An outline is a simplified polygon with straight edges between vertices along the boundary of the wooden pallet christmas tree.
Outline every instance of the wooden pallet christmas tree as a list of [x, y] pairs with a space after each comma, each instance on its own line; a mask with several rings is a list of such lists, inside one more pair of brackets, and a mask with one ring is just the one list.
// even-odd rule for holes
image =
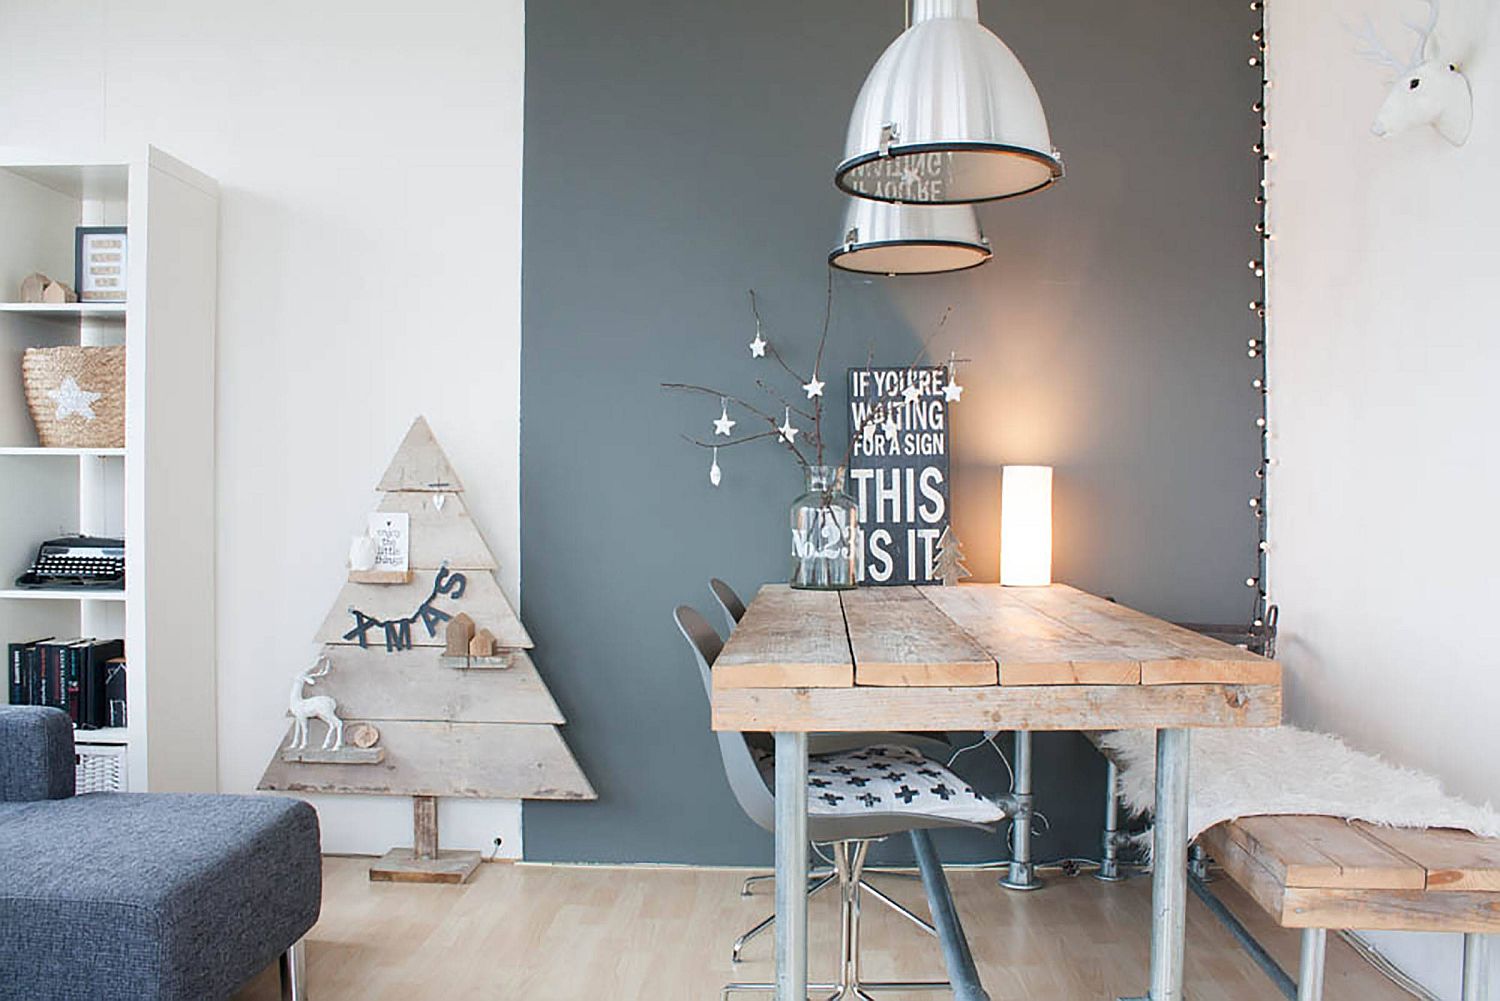
[[557, 731], [564, 719], [526, 651], [534, 645], [495, 580], [496, 562], [463, 503], [463, 488], [424, 418], [416, 419], [377, 488], [383, 495], [377, 511], [408, 515], [410, 573], [382, 575], [352, 573], [316, 637], [329, 664], [312, 692], [334, 698], [346, 731], [366, 746], [337, 751], [288, 750], [291, 732], [272, 757], [258, 788], [323, 793], [399, 795], [414, 797], [413, 849], [394, 849], [371, 867], [371, 878], [462, 882], [478, 864], [479, 853], [438, 851], [435, 796], [589, 801], [596, 794]]

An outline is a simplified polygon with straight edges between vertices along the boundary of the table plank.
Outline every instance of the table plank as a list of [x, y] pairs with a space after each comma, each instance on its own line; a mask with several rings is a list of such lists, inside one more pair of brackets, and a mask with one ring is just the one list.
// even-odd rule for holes
[[1363, 889], [1422, 889], [1426, 883], [1426, 872], [1407, 857], [1370, 838], [1344, 820], [1332, 817], [1279, 815], [1245, 817], [1228, 823], [1228, 836], [1258, 858], [1283, 884], [1293, 887]]
[[963, 585], [956, 587], [923, 587], [919, 593], [972, 636], [998, 663], [998, 678], [1000, 685], [1130, 685], [1140, 683], [1140, 666], [1133, 657], [1121, 657], [1116, 650], [1102, 649], [1098, 640], [1069, 622], [1042, 613], [1022, 599], [1021, 592], [1048, 589], [1014, 588], [991, 585]]
[[1113, 651], [1115, 656], [1139, 662], [1141, 684], [1231, 683], [1246, 684], [1280, 684], [1280, 663], [1061, 583], [1049, 587], [1015, 588], [1016, 598], [1041, 614], [1067, 624], [1089, 636], [1099, 648]]
[[1470, 891], [1500, 891], [1500, 840], [1480, 837], [1469, 832], [1449, 829], [1411, 829], [1379, 827], [1361, 822], [1356, 825], [1364, 834], [1406, 857], [1426, 871], [1426, 888], [1430, 891], [1447, 892]]
[[912, 586], [862, 588], [840, 594], [854, 662], [856, 684], [879, 686], [991, 686], [997, 683], [996, 660]]
[[765, 585], [751, 602], [714, 665], [712, 673], [714, 691], [753, 688], [851, 687], [854, 683], [854, 666], [838, 592], [795, 590], [782, 583]]
[[1075, 730], [1176, 727], [1225, 727], [1274, 726], [1281, 722], [1281, 686], [1194, 684], [1150, 686], [1122, 685], [936, 687], [762, 688], [716, 689], [713, 700], [713, 726], [715, 730], [859, 732], [877, 730]]

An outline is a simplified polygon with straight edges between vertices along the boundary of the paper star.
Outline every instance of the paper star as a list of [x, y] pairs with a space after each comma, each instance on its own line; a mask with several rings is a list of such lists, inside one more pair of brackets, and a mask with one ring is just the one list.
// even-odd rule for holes
[[749, 346], [753, 358], [764, 358], [766, 353], [767, 343], [761, 335], [759, 328], [757, 328], [756, 336]]
[[713, 421], [714, 427], [714, 431], [715, 435], [731, 436], [733, 427], [738, 423], [727, 415], [727, 402], [722, 404], [721, 417]]
[[785, 414], [783, 424], [778, 429], [781, 439], [788, 444], [793, 444], [796, 436], [800, 430], [790, 425], [790, 414], [788, 408]]
[[921, 394], [920, 388], [914, 384], [908, 384], [902, 391], [902, 396], [907, 403], [915, 403], [919, 401]]
[[56, 389], [48, 391], [47, 395], [57, 404], [56, 419], [60, 420], [74, 414], [81, 416], [86, 420], [94, 420], [96, 415], [92, 408], [92, 404], [101, 398], [102, 394], [82, 389], [73, 377], [65, 377]]
[[943, 390], [946, 402], [959, 402], [964, 387], [950, 380]]
[[805, 390], [808, 399], [822, 396], [825, 384], [823, 381], [819, 380], [816, 371], [809, 382], [804, 384], [802, 388]]

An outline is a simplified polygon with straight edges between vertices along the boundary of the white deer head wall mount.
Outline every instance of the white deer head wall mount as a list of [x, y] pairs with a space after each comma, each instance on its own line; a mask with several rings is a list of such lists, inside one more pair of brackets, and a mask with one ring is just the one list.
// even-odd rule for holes
[[298, 674], [293, 680], [290, 695], [289, 710], [294, 719], [294, 733], [287, 749], [301, 749], [306, 747], [308, 736], [308, 723], [311, 718], [316, 717], [325, 723], [328, 729], [321, 749], [336, 751], [342, 747], [343, 722], [336, 714], [336, 700], [329, 696], [319, 695], [308, 698], [303, 697], [303, 685], [316, 685], [317, 679], [327, 675], [331, 667], [331, 662], [327, 656], [320, 656], [309, 669]]
[[1439, 0], [1424, 0], [1428, 9], [1425, 23], [1403, 20], [1403, 24], [1418, 36], [1410, 56], [1400, 57], [1386, 47], [1368, 16], [1358, 34], [1360, 54], [1395, 72], [1395, 79], [1371, 127], [1376, 136], [1392, 137], [1423, 125], [1432, 125], [1444, 139], [1456, 146], [1464, 145], [1470, 134], [1473, 118], [1472, 91], [1465, 70], [1483, 36], [1489, 10], [1489, 0], [1450, 0], [1440, 6]]

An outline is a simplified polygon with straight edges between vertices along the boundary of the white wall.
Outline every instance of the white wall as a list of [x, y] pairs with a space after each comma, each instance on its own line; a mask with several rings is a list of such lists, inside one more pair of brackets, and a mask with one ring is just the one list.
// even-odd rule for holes
[[[0, 6], [0, 152], [36, 152], [83, 159], [131, 157], [149, 141], [218, 179], [222, 187], [217, 393], [218, 397], [220, 781], [224, 791], [251, 790], [282, 734], [289, 673], [313, 654], [310, 639], [337, 595], [349, 539], [375, 501], [374, 485], [411, 418], [425, 413], [465, 482], [467, 502], [501, 564], [500, 583], [518, 600], [519, 275], [523, 75], [523, 0], [436, 3], [260, 0], [248, 3], [5, 0]], [[407, 801], [367, 802], [327, 796], [321, 800], [328, 850], [382, 850], [410, 841]], [[445, 843], [487, 848], [499, 833], [507, 855], [520, 851], [519, 810], [515, 804], [445, 803]]]
[[[1495, 521], [1500, 494], [1494, 427], [1500, 354], [1495, 293], [1500, 263], [1500, 36], [1492, 27], [1487, 57], [1472, 68], [1476, 123], [1468, 146], [1453, 149], [1431, 130], [1382, 141], [1368, 131], [1386, 90], [1382, 69], [1355, 56], [1356, 42], [1342, 25], [1370, 13], [1392, 47], [1408, 52], [1412, 38], [1397, 18], [1421, 19], [1423, 5], [1405, 0], [1313, 0], [1270, 5], [1272, 150], [1269, 387], [1274, 466], [1270, 480], [1271, 586], [1281, 607], [1282, 653], [1289, 672], [1288, 711], [1294, 721], [1341, 734], [1360, 747], [1439, 775], [1452, 793], [1500, 805], [1500, 578], [1500, 537]], [[1457, 938], [1373, 935], [1383, 949], [1446, 996], [1457, 996]]]

